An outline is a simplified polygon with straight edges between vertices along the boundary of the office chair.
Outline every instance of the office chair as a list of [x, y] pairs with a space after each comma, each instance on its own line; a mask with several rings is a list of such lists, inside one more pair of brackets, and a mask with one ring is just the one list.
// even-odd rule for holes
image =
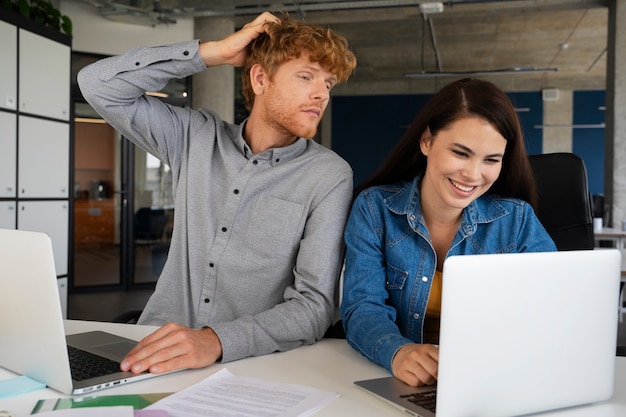
[[159, 208], [141, 207], [136, 211], [134, 222], [134, 237], [136, 241], [148, 243], [149, 244], [162, 241], [169, 221], [169, 212], [165, 209]]
[[537, 216], [555, 243], [558, 250], [570, 250], [593, 249], [595, 244], [593, 229], [592, 203], [588, 187], [586, 168], [582, 159], [571, 153], [563, 153], [534, 154], [529, 156], [529, 160], [538, 189], [538, 201]]

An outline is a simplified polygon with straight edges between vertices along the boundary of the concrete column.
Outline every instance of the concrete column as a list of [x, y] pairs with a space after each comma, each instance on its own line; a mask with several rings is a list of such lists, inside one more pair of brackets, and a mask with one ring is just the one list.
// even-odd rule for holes
[[[219, 114], [224, 121], [234, 123], [235, 83], [235, 71], [232, 66], [225, 65], [213, 67], [204, 72], [192, 76], [192, 108], [197, 109], [204, 108], [212, 110]], [[234, 32], [234, 20], [229, 17], [202, 17], [194, 19], [194, 37], [200, 41], [219, 40]]]
[[559, 90], [559, 95], [557, 100], [543, 100], [543, 122], [544, 126], [556, 126], [554, 127], [544, 127], [543, 132], [543, 153], [566, 152], [572, 152], [573, 146], [572, 138], [573, 134], [571, 125], [573, 120], [573, 92], [570, 90]]
[[626, 220], [626, 1], [618, 0], [610, 0], [609, 5], [609, 19], [607, 59], [606, 96], [606, 112], [605, 203], [609, 210], [608, 217], [608, 226], [620, 228], [622, 220]]

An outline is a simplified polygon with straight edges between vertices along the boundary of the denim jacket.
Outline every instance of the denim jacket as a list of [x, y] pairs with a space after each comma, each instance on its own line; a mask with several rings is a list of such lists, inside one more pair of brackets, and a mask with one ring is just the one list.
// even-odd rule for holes
[[[412, 181], [368, 188], [357, 197], [353, 205], [345, 231], [346, 259], [341, 315], [349, 344], [369, 359], [392, 372], [391, 365], [394, 355], [402, 346], [412, 343], [422, 343], [424, 319], [432, 281], [437, 265], [436, 254], [426, 228], [420, 205], [420, 177]], [[519, 199], [503, 198], [487, 193], [468, 205], [463, 211], [460, 224], [447, 255], [555, 251], [556, 247], [529, 204]], [[503, 270], [503, 280], [507, 276]]]

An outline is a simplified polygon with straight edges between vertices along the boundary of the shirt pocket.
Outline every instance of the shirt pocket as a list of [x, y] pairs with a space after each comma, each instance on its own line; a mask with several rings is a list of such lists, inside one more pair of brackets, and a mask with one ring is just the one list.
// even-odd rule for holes
[[245, 245], [255, 253], [263, 257], [276, 258], [291, 257], [297, 249], [297, 243], [303, 232], [301, 221], [304, 205], [266, 195], [261, 195], [255, 204], [251, 214], [254, 221], [249, 222], [247, 229]]
[[408, 271], [402, 269], [388, 263], [386, 269], [386, 286], [388, 291], [398, 290], [402, 290], [409, 275]]
[[388, 304], [395, 306], [398, 311], [402, 303], [404, 286], [410, 273], [402, 269], [388, 263], [386, 269], [386, 286], [389, 297]]

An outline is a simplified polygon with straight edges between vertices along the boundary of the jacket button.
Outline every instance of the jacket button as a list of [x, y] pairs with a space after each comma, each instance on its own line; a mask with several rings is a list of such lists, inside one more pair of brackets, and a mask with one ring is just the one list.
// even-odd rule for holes
[[414, 313], [413, 317], [415, 320], [419, 319], [420, 315], [418, 313]]
[[429, 278], [425, 276], [423, 276], [422, 279], [423, 282], [428, 282]]

